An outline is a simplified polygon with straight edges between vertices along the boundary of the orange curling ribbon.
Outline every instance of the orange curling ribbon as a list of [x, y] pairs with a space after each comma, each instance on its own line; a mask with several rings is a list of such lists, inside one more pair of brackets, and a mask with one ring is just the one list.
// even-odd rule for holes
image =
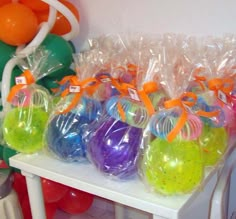
[[199, 67], [195, 69], [193, 73], [195, 79], [194, 81], [198, 83], [202, 89], [203, 90], [205, 90], [205, 86], [203, 82], [206, 81], [206, 77], [198, 75], [201, 74], [199, 73], [205, 70], [205, 68], [203, 67]]
[[73, 77], [77, 77], [74, 75], [70, 75], [63, 77], [62, 80], [56, 82], [60, 85], [62, 85], [68, 82], [69, 81], [73, 80]]
[[[234, 83], [232, 79], [233, 78], [223, 78], [225, 79], [219, 78], [215, 78], [208, 81], [208, 86], [210, 90], [214, 91], [215, 94], [217, 98], [221, 100], [222, 104], [225, 103], [231, 102], [231, 97], [230, 93], [233, 89]], [[219, 92], [222, 92], [225, 97], [224, 99], [219, 97]]]
[[[194, 93], [190, 92], [185, 92], [180, 98], [166, 101], [164, 103], [165, 108], [168, 109], [178, 107], [182, 110], [182, 112], [179, 119], [176, 124], [174, 128], [169, 132], [167, 136], [167, 140], [171, 143], [181, 130], [185, 124], [188, 118], [188, 113], [186, 107], [186, 106], [190, 107], [194, 106], [197, 100], [197, 96]], [[189, 100], [184, 100], [184, 99], [188, 99]]]
[[200, 76], [196, 75], [194, 76], [195, 80], [194, 81], [198, 83], [203, 91], [205, 90], [205, 86], [203, 82], [207, 80], [206, 79], [204, 76]]
[[89, 92], [91, 88], [93, 90], [92, 86], [96, 83], [96, 79], [94, 78], [89, 78], [82, 81], [79, 81], [77, 77], [77, 76], [72, 75], [74, 76], [66, 76], [65, 82], [66, 80], [67, 82], [69, 78], [70, 86], [63, 91], [61, 95], [63, 97], [67, 96], [70, 93], [72, 93], [72, 85], [73, 86], [78, 88], [78, 90], [73, 91], [74, 95], [75, 94], [71, 102], [67, 108], [61, 112], [58, 113], [62, 114], [67, 113], [71, 111], [72, 109], [76, 107], [84, 91], [88, 91]]
[[[69, 82], [71, 78], [72, 77], [76, 75], [67, 75], [69, 76], [65, 76], [62, 80], [58, 81], [56, 81], [57, 84], [61, 86], [67, 82]], [[60, 87], [56, 87], [58, 88], [51, 88], [50, 90], [54, 93], [56, 93], [60, 91]]]
[[[16, 77], [16, 85], [14, 85], [11, 89], [7, 98], [7, 101], [10, 102], [12, 101], [15, 96], [25, 85], [29, 85], [35, 83], [35, 81], [34, 77], [31, 72], [30, 70], [25, 70], [19, 77]], [[17, 82], [17, 78], [20, 79], [21, 76], [23, 80], [20, 80], [20, 82]]]

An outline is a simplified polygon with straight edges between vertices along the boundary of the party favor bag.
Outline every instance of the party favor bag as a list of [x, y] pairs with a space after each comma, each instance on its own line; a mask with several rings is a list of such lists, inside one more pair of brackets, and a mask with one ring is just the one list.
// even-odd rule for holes
[[191, 109], [197, 101], [197, 96], [191, 92], [185, 92], [188, 86], [190, 74], [187, 71], [181, 51], [181, 40], [175, 35], [167, 35], [163, 37], [163, 53], [161, 54], [162, 66], [161, 73], [159, 79], [161, 85], [170, 98], [163, 103], [163, 107], [153, 115], [147, 127], [144, 132], [144, 136], [142, 144], [142, 152], [140, 158], [140, 174], [141, 178], [150, 190], [165, 195], [171, 195], [187, 193], [191, 191], [195, 188], [200, 185], [204, 172], [202, 157], [202, 151], [199, 145], [196, 141], [201, 134], [202, 130], [202, 122], [199, 117]]
[[233, 99], [232, 95], [234, 83], [232, 76], [234, 72], [233, 68], [235, 67], [235, 44], [233, 40], [230, 43], [228, 38], [214, 38], [213, 37], [202, 40], [199, 52], [201, 58], [198, 65], [202, 67], [195, 70], [196, 86], [194, 87], [190, 87], [190, 89], [195, 90], [197, 86], [200, 88], [197, 93], [198, 99], [197, 103], [195, 106], [195, 110], [203, 110], [212, 116], [206, 117], [202, 116], [200, 117], [204, 125], [202, 134], [198, 140], [203, 150], [203, 155], [205, 166], [213, 166], [222, 159], [228, 145], [228, 138], [229, 130], [233, 130], [235, 126], [235, 113], [233, 109]]
[[69, 162], [78, 161], [80, 162], [87, 161], [86, 152], [87, 151], [85, 142], [83, 138], [87, 126], [92, 122], [98, 119], [102, 111], [101, 101], [93, 98], [94, 93], [99, 85], [97, 80], [94, 76], [97, 70], [95, 65], [91, 62], [94, 61], [94, 56], [93, 52], [85, 51], [85, 52], [73, 55], [77, 74], [76, 76], [66, 76], [60, 83], [64, 88], [61, 94], [61, 99], [56, 106], [50, 116], [44, 136], [45, 142], [45, 150], [55, 157], [63, 161]]
[[16, 84], [10, 91], [7, 99], [8, 103], [5, 110], [5, 114], [3, 124], [3, 136], [6, 143], [11, 148], [23, 153], [33, 153], [41, 149], [43, 145], [43, 134], [48, 118], [50, 112], [52, 108], [52, 103], [50, 95], [44, 87], [36, 84], [37, 81], [56, 69], [63, 67], [57, 60], [49, 62], [46, 60], [50, 53], [43, 47], [38, 47], [33, 53], [24, 58], [19, 57], [19, 66], [23, 72], [20, 76], [15, 78]]
[[[123, 77], [124, 81], [118, 79], [122, 77], [115, 77], [119, 83], [117, 87], [115, 83], [114, 84], [120, 94], [110, 97], [105, 103], [105, 110], [98, 122], [92, 123], [88, 128], [88, 137], [86, 138], [88, 151], [88, 158], [99, 171], [107, 176], [116, 179], [123, 180], [131, 178], [135, 176], [137, 172], [137, 159], [139, 155], [140, 146], [142, 139], [143, 128], [145, 128], [151, 115], [155, 110], [152, 100], [155, 100], [157, 106], [161, 96], [150, 97], [158, 90], [157, 82], [155, 81], [156, 65], [157, 56], [147, 52], [149, 48], [148, 41], [143, 42], [137, 41], [140, 43], [145, 43], [138, 50], [139, 57], [129, 56], [134, 58], [128, 61], [133, 61], [122, 66], [120, 73], [123, 76], [133, 75], [132, 80], [128, 81], [127, 77]], [[132, 47], [126, 50], [138, 56], [135, 49], [139, 46], [134, 47], [134, 42], [131, 42]], [[114, 68], [112, 70], [116, 71], [118, 69]], [[145, 53], [145, 62], [143, 56]]]

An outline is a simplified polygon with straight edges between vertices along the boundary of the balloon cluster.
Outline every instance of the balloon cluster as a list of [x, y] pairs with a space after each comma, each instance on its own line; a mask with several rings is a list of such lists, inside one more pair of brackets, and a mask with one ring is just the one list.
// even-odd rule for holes
[[[93, 195], [86, 192], [69, 187], [50, 180], [43, 178], [41, 180], [42, 185], [42, 189], [44, 198], [46, 211], [47, 215], [47, 218], [52, 218], [55, 214], [56, 209], [58, 209], [62, 210], [67, 213], [73, 215], [82, 213], [86, 211], [90, 208], [92, 204], [94, 199]], [[51, 216], [48, 215], [51, 214]]]
[[[91, 206], [95, 197], [91, 194], [60, 184], [53, 181], [42, 178], [41, 181], [45, 207], [47, 219], [51, 219], [55, 218], [56, 210], [62, 210], [67, 213], [73, 215], [79, 214], [84, 212], [88, 210]], [[14, 179], [13, 188], [16, 192], [21, 206], [24, 219], [31, 219], [32, 217], [30, 207], [29, 198], [27, 190], [26, 180], [24, 176], [19, 173], [15, 172], [14, 174]]]
[[[47, 22], [49, 15], [49, 5], [43, 1], [39, 0], [29, 1], [31, 0], [21, 0], [17, 3], [13, 3], [10, 1], [1, 2], [0, 9], [1, 16], [0, 19], [1, 30], [0, 31], [0, 40], [7, 44], [14, 46], [19, 46], [30, 42], [36, 35], [38, 31], [39, 27], [42, 22]], [[55, 22], [50, 32], [57, 35], [62, 35], [66, 34], [71, 31], [71, 26], [69, 22], [65, 16], [61, 13], [57, 11]], [[68, 8], [74, 15], [79, 22], [79, 12], [73, 4], [68, 1], [64, 0], [59, 1]], [[25, 29], [22, 32], [22, 27]]]

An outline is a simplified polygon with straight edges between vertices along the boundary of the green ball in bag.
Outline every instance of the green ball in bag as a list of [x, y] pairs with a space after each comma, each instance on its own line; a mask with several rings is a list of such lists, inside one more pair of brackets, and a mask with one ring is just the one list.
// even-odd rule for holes
[[187, 193], [194, 189], [195, 187], [199, 185], [202, 179], [204, 170], [203, 165], [202, 159], [201, 150], [199, 146], [196, 142], [192, 141], [186, 141], [181, 139], [176, 139], [171, 143], [166, 140], [158, 138], [155, 138], [150, 144], [146, 150], [142, 162], [142, 169], [144, 178], [147, 184], [156, 192], [166, 195], [171, 195]]
[[217, 128], [215, 127], [211, 127], [208, 125], [204, 125], [202, 133], [200, 137], [199, 138], [199, 144], [203, 151], [203, 158], [205, 166], [211, 166], [216, 164], [220, 159], [223, 155], [226, 150], [228, 143], [228, 136], [226, 131], [224, 127]]
[[20, 152], [25, 153], [33, 153], [43, 148], [43, 135], [46, 125], [48, 118], [48, 113], [38, 107], [24, 107], [22, 108], [15, 108], [8, 112], [5, 117], [3, 123], [3, 136], [8, 146]]

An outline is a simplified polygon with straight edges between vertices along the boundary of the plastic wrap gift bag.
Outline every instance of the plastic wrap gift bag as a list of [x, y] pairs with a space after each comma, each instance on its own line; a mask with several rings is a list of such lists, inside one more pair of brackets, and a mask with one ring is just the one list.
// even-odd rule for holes
[[[99, 74], [98, 73], [106, 69], [103, 65], [107, 59], [104, 54], [99, 52], [99, 47], [76, 54], [73, 53], [74, 63], [76, 70], [77, 76], [66, 77], [60, 82], [61, 86], [58, 91], [61, 93], [63, 98], [59, 101], [53, 113], [51, 114], [45, 134], [45, 147], [49, 153], [59, 159], [67, 162], [80, 161], [86, 161], [86, 151], [87, 151], [83, 136], [85, 135], [86, 127], [92, 122], [97, 120], [101, 113], [102, 109], [102, 103], [104, 96], [100, 99], [96, 99], [96, 92], [102, 83], [98, 78], [92, 77]], [[105, 75], [110, 81], [110, 74], [103, 73], [104, 79], [105, 81]], [[106, 79], [106, 84], [109, 89], [109, 84]]]
[[[137, 75], [137, 82], [139, 79], [139, 88], [138, 88], [131, 84], [122, 83], [118, 89], [121, 95], [113, 96], [106, 101], [104, 113], [100, 120], [96, 123], [92, 123], [88, 128], [86, 142], [87, 140], [88, 156], [89, 159], [100, 172], [114, 179], [121, 180], [129, 179], [137, 175], [137, 163], [142, 139], [143, 129], [147, 126], [150, 116], [154, 113], [155, 109], [152, 100], [158, 105], [159, 101], [161, 101], [161, 96], [157, 95], [157, 82], [147, 80], [151, 80], [151, 76], [145, 78], [146, 72], [141, 71], [136, 73]], [[155, 99], [149, 97], [156, 93]], [[153, 75], [152, 70], [148, 73]], [[139, 77], [140, 73], [143, 77]]]
[[22, 153], [33, 153], [43, 148], [43, 134], [48, 118], [50, 112], [52, 108], [52, 103], [50, 95], [44, 87], [36, 84], [36, 81], [47, 75], [54, 70], [63, 67], [57, 60], [48, 62], [47, 59], [49, 52], [42, 47], [38, 47], [33, 53], [22, 59], [19, 56], [19, 66], [23, 72], [20, 76], [15, 78], [16, 85], [11, 88], [7, 99], [8, 103], [4, 109], [5, 113], [3, 124], [3, 134], [4, 140], [8, 146]]
[[199, 142], [204, 151], [203, 155], [206, 166], [211, 166], [216, 164], [223, 156], [227, 148], [229, 131], [232, 130], [235, 125], [235, 113], [233, 109], [233, 96], [232, 94], [234, 83], [232, 79], [233, 71], [235, 64], [235, 45], [224, 42], [227, 39], [218, 39], [212, 38], [204, 41], [201, 49], [201, 68], [195, 76], [198, 86], [202, 88], [197, 90], [198, 100], [195, 109], [199, 110], [203, 110], [213, 115], [215, 111], [219, 113], [214, 116], [208, 117], [201, 117], [204, 124], [203, 132], [199, 140]]
[[153, 115], [150, 121], [149, 127], [144, 134], [146, 136], [144, 142], [144, 151], [141, 160], [140, 168], [142, 178], [151, 190], [166, 195], [180, 194], [189, 192], [195, 188], [200, 184], [204, 173], [203, 169], [202, 152], [198, 143], [196, 140], [202, 132], [202, 123], [200, 119], [190, 111], [186, 109], [194, 103], [191, 101], [182, 100], [190, 97], [191, 93], [185, 93], [180, 99], [167, 101], [165, 103], [165, 107], [177, 107], [177, 109], [166, 110], [162, 110], [158, 113]]
[[[160, 76], [161, 83], [166, 92], [169, 96], [169, 100], [164, 101], [164, 107], [154, 114], [150, 120], [148, 127], [145, 129], [142, 148], [142, 152], [140, 158], [140, 176], [150, 190], [165, 195], [171, 195], [187, 193], [199, 186], [204, 175], [204, 171], [202, 157], [202, 151], [196, 140], [198, 139], [202, 131], [202, 122], [199, 117], [192, 112], [191, 109], [196, 102], [197, 96], [193, 93], [184, 91], [188, 85], [188, 76], [179, 60], [180, 56], [175, 50], [177, 45], [173, 43], [172, 47], [164, 47], [163, 62], [163, 70]], [[169, 56], [167, 55], [174, 52], [176, 54]]]
[[48, 152], [55, 157], [59, 159], [67, 162], [80, 161], [86, 161], [86, 146], [83, 137], [85, 131], [87, 126], [93, 121], [97, 120], [101, 113], [102, 107], [100, 101], [93, 99], [90, 95], [90, 91], [93, 90], [93, 86], [97, 81], [93, 78], [88, 78], [84, 80], [79, 80], [78, 76], [68, 76], [63, 79], [65, 83], [69, 82], [66, 88], [62, 93], [62, 98], [56, 105], [54, 110], [50, 116], [45, 133], [44, 137], [45, 141], [45, 147]]
[[[217, 101], [216, 92], [209, 88], [207, 78], [214, 78], [216, 74], [222, 74], [222, 70], [219, 69], [224, 66], [224, 69], [230, 62], [231, 64], [233, 59], [227, 57], [227, 50], [223, 46], [222, 39], [215, 39], [211, 37], [209, 38], [200, 38], [195, 40], [194, 48], [189, 46], [192, 42], [188, 45], [188, 41], [186, 42], [184, 47], [182, 50], [184, 59], [185, 67], [190, 74], [189, 78], [190, 82], [187, 91], [194, 92], [197, 96], [197, 103], [192, 107], [192, 111], [197, 113], [200, 117], [204, 125], [202, 134], [198, 139], [203, 151], [203, 156], [206, 166], [210, 166], [217, 163], [225, 152], [227, 145], [227, 135], [224, 127], [227, 126], [228, 121], [227, 117], [231, 114], [229, 107], [222, 107], [222, 104], [219, 105], [219, 101]], [[223, 135], [221, 139], [217, 138], [218, 135]], [[215, 73], [216, 68], [220, 71]], [[214, 83], [219, 79], [211, 81]], [[222, 55], [224, 50], [224, 56]]]
[[[134, 84], [136, 76], [137, 69], [137, 65], [132, 58], [134, 48], [129, 48], [127, 44], [124, 40], [123, 36], [116, 34], [108, 34], [110, 35], [105, 35], [95, 38], [89, 39], [90, 50], [88, 51], [90, 58], [89, 65], [93, 67], [93, 72], [96, 72], [96, 77], [101, 84], [95, 92], [95, 96], [101, 101], [105, 101], [112, 96], [120, 94], [116, 87], [119, 85], [115, 82], [122, 83], [130, 83]], [[116, 83], [116, 85], [112, 84]]]

